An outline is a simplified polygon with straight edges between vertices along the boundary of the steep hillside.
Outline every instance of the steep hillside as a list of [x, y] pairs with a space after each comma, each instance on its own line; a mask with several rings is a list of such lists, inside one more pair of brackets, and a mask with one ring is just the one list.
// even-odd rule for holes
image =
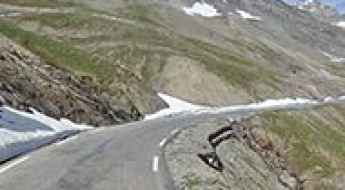
[[90, 78], [85, 76], [81, 77], [75, 76], [68, 71], [47, 64], [38, 57], [25, 49], [15, 44], [11, 41], [1, 35], [0, 40], [0, 105], [7, 105], [27, 111], [33, 108], [55, 118], [68, 118], [80, 123], [86, 123], [94, 125], [106, 125], [126, 122], [140, 118], [140, 113], [131, 112], [127, 112], [126, 107], [122, 108], [114, 104], [109, 99], [109, 94]]
[[[345, 90], [344, 73], [344, 64], [332, 62], [331, 56], [341, 58], [345, 48], [345, 30], [323, 21], [307, 13], [287, 5], [281, 1], [262, 0], [254, 1], [245, 0], [229, 1], [203, 1], [219, 13], [216, 17], [191, 16], [185, 10], [194, 6], [197, 1], [172, 0], [168, 1], [125, 1], [119, 0], [75, 1], [11, 1], [1, 0], [2, 4], [10, 2], [11, 6], [1, 4], [0, 9], [5, 13], [2, 17], [0, 32], [40, 56], [49, 64], [65, 69], [77, 75], [90, 77], [108, 92], [113, 102], [131, 112], [132, 108], [143, 114], [152, 112], [164, 106], [155, 93], [164, 92], [195, 103], [213, 105], [228, 105], [278, 97], [293, 96], [320, 97], [343, 94]], [[243, 17], [247, 14], [257, 16], [260, 20], [253, 20]], [[79, 52], [76, 58], [73, 52]], [[56, 46], [60, 48], [48, 48]]]
[[[334, 23], [341, 16], [332, 14], [333, 9], [326, 8], [321, 14], [315, 14], [300, 8], [288, 5], [280, 0], [45, 0], [0, 0], [0, 102], [22, 110], [27, 110], [31, 107], [55, 118], [67, 118], [77, 122], [99, 125], [108, 125], [142, 119], [144, 115], [155, 112], [167, 106], [157, 94], [164, 93], [196, 104], [218, 106], [241, 104], [275, 98], [304, 97], [323, 100], [327, 96], [345, 96], [345, 28]], [[166, 155], [177, 187], [181, 189], [327, 189], [344, 189], [344, 112], [344, 106], [329, 106], [314, 110], [282, 112], [265, 112], [237, 126], [231, 140], [221, 144], [219, 155], [224, 162], [224, 172], [216, 172], [205, 166], [196, 155], [210, 150], [204, 139], [217, 128], [230, 125], [227, 121], [210, 122], [184, 131], [168, 148]], [[131, 134], [134, 141], [131, 147], [138, 143], [136, 134]], [[127, 159], [126, 151], [139, 152], [127, 149], [122, 155]], [[156, 135], [147, 130], [151, 137]]]
[[328, 106], [313, 111], [295, 112], [282, 112], [266, 113], [259, 117], [251, 121], [251, 125], [256, 131], [258, 138], [265, 139], [274, 143], [274, 150], [280, 152], [290, 165], [289, 169], [297, 174], [304, 182], [305, 189], [342, 189], [345, 187], [343, 181], [345, 177], [344, 163], [345, 159], [344, 138], [344, 106]]

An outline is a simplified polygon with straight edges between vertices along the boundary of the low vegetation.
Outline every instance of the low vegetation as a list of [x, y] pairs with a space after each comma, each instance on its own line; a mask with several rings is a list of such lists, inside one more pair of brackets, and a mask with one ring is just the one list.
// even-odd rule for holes
[[298, 111], [265, 113], [262, 115], [262, 127], [275, 136], [279, 137], [280, 141], [285, 144], [287, 152], [286, 156], [290, 165], [300, 175], [304, 175], [308, 174], [310, 178], [317, 179], [331, 178], [345, 172], [344, 163], [345, 165], [345, 129], [344, 125], [345, 121], [345, 117], [344, 106], [330, 106], [317, 109], [317, 110]]
[[57, 6], [69, 6], [74, 5], [74, 3], [66, 1], [60, 0], [9, 0], [0, 0], [0, 3], [10, 4], [14, 5], [25, 6], [36, 6], [40, 7]]
[[40, 36], [32, 32], [24, 30], [18, 27], [13, 24], [6, 22], [0, 22], [1, 25], [0, 32], [1, 33], [15, 41], [43, 58], [46, 63], [53, 65], [60, 68], [68, 69], [77, 73], [82, 74], [86, 74], [94, 76], [103, 81], [107, 80], [112, 74], [112, 69], [110, 64], [103, 62], [98, 62], [90, 57], [87, 53], [80, 50], [67, 43], [64, 43], [53, 40], [45, 36]]
[[[92, 16], [95, 14], [90, 10], [79, 10], [74, 13], [66, 14], [50, 14], [43, 17], [32, 15], [16, 20], [17, 23], [32, 22], [37, 22], [42, 26], [48, 26], [53, 28], [61, 33], [78, 30], [84, 33], [90, 33], [86, 37], [78, 38], [66, 35], [57, 37], [64, 42], [59, 44], [57, 50], [46, 49], [55, 52], [58, 56], [52, 56], [53, 53], [46, 52], [36, 46], [45, 46], [46, 42], [55, 43], [47, 37], [43, 37], [35, 42], [31, 42], [29, 48], [39, 54], [43, 53], [43, 57], [48, 58], [49, 62], [57, 63], [55, 62], [63, 63], [69, 67], [85, 73], [90, 73], [99, 77], [103, 80], [112, 74], [108, 72], [113, 70], [108, 65], [120, 63], [124, 65], [131, 70], [135, 70], [137, 65], [145, 62], [152, 61], [157, 56], [161, 57], [157, 64], [164, 64], [167, 57], [173, 55], [188, 57], [205, 65], [209, 71], [213, 72], [229, 84], [243, 89], [253, 96], [259, 98], [260, 93], [255, 90], [258, 83], [263, 84], [276, 89], [279, 82], [279, 77], [274, 74], [274, 72], [236, 54], [235, 53], [196, 39], [189, 38], [172, 33], [169, 29], [163, 26], [159, 20], [158, 13], [143, 6], [133, 5], [115, 13], [114, 17], [131, 21], [128, 23], [119, 21], [109, 20], [103, 18]], [[25, 31], [7, 25], [3, 30], [9, 37], [17, 39], [22, 45], [25, 40], [33, 37], [26, 34], [24, 36]], [[141, 73], [145, 79], [150, 80], [149, 74], [150, 70], [145, 63], [143, 68], [135, 73]], [[82, 51], [77, 51], [74, 47], [80, 48], [91, 54], [88, 56]], [[100, 59], [106, 63], [91, 63], [95, 59]], [[72, 63], [68, 61], [68, 57], [76, 57], [77, 59]], [[238, 42], [240, 48], [245, 49], [249, 47]], [[67, 55], [65, 60], [56, 60], [63, 55]], [[102, 43], [111, 44], [103, 47]], [[67, 52], [59, 49], [69, 49]], [[258, 44], [261, 49], [266, 49]], [[139, 23], [134, 25], [129, 23], [134, 23]], [[19, 31], [11, 32], [18, 29]], [[91, 47], [91, 51], [87, 47]], [[99, 73], [107, 73], [104, 75]]]

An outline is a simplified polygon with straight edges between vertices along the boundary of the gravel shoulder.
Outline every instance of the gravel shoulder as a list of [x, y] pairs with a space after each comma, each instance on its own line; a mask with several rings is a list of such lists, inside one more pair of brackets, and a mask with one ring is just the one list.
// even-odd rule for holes
[[166, 156], [169, 168], [173, 176], [177, 189], [196, 189], [200, 190], [229, 189], [278, 189], [290, 189], [286, 185], [281, 183], [280, 179], [284, 178], [287, 183], [289, 179], [291, 187], [296, 185], [296, 179], [286, 174], [286, 176], [278, 176], [276, 172], [268, 166], [265, 160], [242, 139], [230, 139], [219, 146], [217, 152], [225, 167], [223, 172], [219, 172], [209, 167], [198, 158], [197, 154], [202, 153], [207, 153], [213, 150], [207, 141], [207, 135], [221, 128], [230, 125], [225, 121], [221, 121], [217, 123], [206, 123], [193, 128], [187, 129], [181, 132], [179, 136], [168, 145], [166, 149]]
[[226, 189], [246, 190], [255, 189], [275, 190], [284, 189], [344, 189], [342, 181], [344, 174], [342, 163], [344, 163], [343, 145], [344, 125], [344, 106], [326, 106], [310, 110], [281, 111], [265, 112], [242, 122], [238, 125], [233, 126], [235, 135], [222, 143], [217, 147], [216, 151], [224, 167], [222, 173], [208, 166], [197, 155], [209, 153], [213, 150], [208, 141], [208, 136], [218, 130], [231, 125], [228, 121], [219, 120], [215, 123], [206, 123], [184, 130], [166, 147], [165, 152], [167, 163], [173, 177], [174, 182], [177, 189], [194, 189], [203, 190]]

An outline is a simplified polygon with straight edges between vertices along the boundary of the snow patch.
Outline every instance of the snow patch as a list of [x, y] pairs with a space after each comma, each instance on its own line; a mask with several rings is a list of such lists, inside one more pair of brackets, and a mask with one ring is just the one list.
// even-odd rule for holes
[[196, 105], [193, 104], [180, 99], [178, 99], [176, 98], [163, 93], [158, 93], [158, 96], [166, 102], [167, 105], [168, 103], [168, 108], [163, 109], [157, 112], [158, 113], [150, 114], [145, 116], [145, 120], [149, 120], [158, 118], [172, 115], [177, 114], [189, 112], [189, 113], [196, 112], [200, 110], [207, 109], [207, 107], [206, 106]]
[[59, 120], [54, 119], [39, 112], [34, 109], [31, 108], [30, 110], [32, 113], [33, 114], [30, 113], [21, 111], [5, 106], [4, 108], [16, 114], [17, 115], [22, 116], [29, 119], [35, 120], [45, 125], [50, 127], [56, 131], [57, 132], [73, 129], [81, 130], [85, 130], [92, 129], [92, 127], [87, 125], [81, 124], [76, 124], [67, 119], [63, 118]]
[[8, 13], [4, 13], [0, 14], [0, 17], [15, 17], [22, 16], [22, 13], [16, 12], [10, 12]]
[[342, 28], [345, 29], [345, 21], [341, 21], [334, 24], [334, 25]]
[[345, 58], [341, 57], [337, 57], [326, 52], [322, 52], [323, 55], [327, 57], [332, 61], [330, 62], [339, 63], [345, 63]]
[[217, 9], [212, 5], [208, 4], [205, 2], [195, 2], [192, 7], [184, 7], [183, 9], [186, 14], [192, 16], [199, 15], [205, 17], [214, 17], [221, 16], [221, 12], [220, 14]]
[[257, 16], [253, 16], [253, 15], [245, 11], [237, 9], [236, 12], [244, 19], [250, 20], [253, 21], [260, 21], [262, 20], [261, 17]]
[[307, 0], [303, 3], [306, 5], [308, 5], [314, 3], [314, 0]]
[[164, 109], [153, 114], [146, 115], [145, 120], [155, 119], [158, 118], [175, 115], [184, 114], [216, 114], [233, 112], [238, 111], [254, 111], [272, 109], [297, 108], [304, 106], [308, 106], [316, 105], [324, 103], [328, 103], [335, 102], [341, 100], [345, 100], [345, 96], [337, 97], [333, 97], [329, 96], [318, 100], [314, 99], [300, 98], [287, 98], [279, 99], [273, 100], [275, 99], [269, 99], [261, 102], [253, 103], [246, 105], [237, 105], [225, 107], [212, 107], [197, 105], [192, 104], [183, 100], [181, 100], [165, 94], [160, 93], [158, 94], [169, 106], [169, 108]]
[[274, 100], [270, 99], [262, 102], [254, 103], [246, 105], [228, 106], [230, 107], [218, 108], [214, 109], [209, 113], [222, 113], [236, 111], [242, 111], [251, 110], [255, 111], [256, 110], [273, 109], [284, 108], [300, 106], [305, 105], [317, 104], [321, 102], [318, 101], [309, 99], [301, 98], [283, 98], [285, 99], [280, 99]]
[[50, 143], [59, 138], [66, 137], [75, 133], [82, 130], [87, 130], [92, 128], [91, 126], [76, 124], [66, 119], [62, 119], [59, 121], [53, 118], [47, 116], [33, 109], [31, 110], [32, 114], [14, 109], [6, 106], [0, 108], [0, 162], [6, 160], [15, 156], [21, 154], [25, 153], [44, 145]]
[[336, 100], [336, 99], [330, 96], [326, 97], [323, 99], [323, 102], [330, 103], [331, 102], [335, 102]]

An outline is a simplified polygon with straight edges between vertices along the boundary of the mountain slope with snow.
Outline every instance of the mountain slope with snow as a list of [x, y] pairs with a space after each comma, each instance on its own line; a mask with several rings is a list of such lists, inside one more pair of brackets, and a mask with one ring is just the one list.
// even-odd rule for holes
[[68, 120], [64, 119], [59, 121], [55, 119], [49, 117], [34, 110], [32, 110], [32, 113], [23, 112], [9, 107], [0, 107], [0, 163], [1, 163], [9, 159], [36, 149], [47, 144], [54, 142], [60, 139], [61, 140], [71, 135], [73, 135], [81, 131], [91, 129], [91, 127], [84, 125], [80, 125], [74, 124]]
[[[279, 0], [168, 0], [66, 0], [62, 1], [10, 0], [0, 0], [0, 103], [21, 110], [29, 111], [31, 107], [55, 119], [66, 118], [77, 123], [87, 123], [97, 125], [109, 125], [142, 119], [144, 115], [151, 117], [158, 110], [158, 117], [190, 112], [203, 112], [205, 107], [215, 112], [220, 110], [210, 108], [237, 105], [223, 108], [227, 110], [249, 109], [245, 105], [250, 104], [250, 109], [307, 102], [331, 96], [345, 95], [345, 65], [343, 61], [345, 49], [345, 30], [335, 24], [342, 18], [337, 15], [333, 18], [331, 9], [321, 6], [321, 14], [332, 16], [326, 19], [303, 9], [290, 6]], [[315, 153], [332, 152], [329, 145], [326, 152], [303, 144], [298, 144], [291, 149], [296, 150], [301, 149]], [[311, 118], [313, 124], [332, 118], [330, 112], [322, 112]], [[298, 134], [299, 130], [292, 121], [287, 127]], [[302, 167], [309, 167], [316, 170], [319, 168], [302, 163]], [[175, 103], [175, 106], [168, 105], [167, 99]], [[300, 141], [302, 137], [297, 136], [292, 139]], [[287, 97], [302, 97], [296, 100]], [[309, 10], [317, 10], [312, 5]], [[280, 132], [284, 132], [284, 128], [278, 128]], [[331, 124], [323, 126], [331, 128]], [[190, 103], [181, 102], [180, 99]]]
[[[345, 42], [344, 33], [337, 27], [330, 26], [304, 12], [293, 9], [280, 1], [268, 2], [262, 0], [253, 2], [248, 0], [234, 1], [190, 1], [176, 0], [168, 2], [151, 0], [127, 2], [119, 0], [112, 4], [104, 0], [98, 1], [97, 5], [88, 1], [75, 1], [91, 8], [102, 10], [105, 14], [95, 13], [89, 9], [76, 8], [72, 13], [48, 13], [43, 17], [30, 12], [22, 16], [2, 18], [9, 24], [15, 23], [11, 30], [3, 28], [0, 32], [25, 46], [25, 41], [36, 42], [27, 38], [33, 34], [38, 37], [42, 34], [53, 41], [58, 40], [83, 52], [83, 57], [90, 57], [89, 67], [81, 66], [75, 67], [72, 62], [57, 59], [59, 66], [81, 76], [85, 75], [94, 81], [101, 83], [113, 102], [128, 113], [134, 110], [143, 115], [157, 110], [165, 106], [156, 95], [157, 90], [200, 104], [211, 105], [224, 105], [246, 103], [258, 99], [278, 98], [288, 96], [300, 96], [319, 97], [343, 93], [343, 72], [329, 64], [331, 60], [320, 52], [325, 52], [336, 57], [342, 57]], [[40, 50], [45, 48], [43, 43], [26, 47], [45, 58], [50, 64], [50, 57]], [[52, 50], [49, 54], [57, 53]], [[17, 30], [22, 32], [10, 32]]]
[[284, 0], [284, 2], [285, 2], [292, 5], [305, 5], [317, 2], [323, 3], [322, 4], [331, 6], [337, 9], [337, 11], [338, 11], [343, 14], [344, 12], [345, 14], [345, 2], [342, 0]]

